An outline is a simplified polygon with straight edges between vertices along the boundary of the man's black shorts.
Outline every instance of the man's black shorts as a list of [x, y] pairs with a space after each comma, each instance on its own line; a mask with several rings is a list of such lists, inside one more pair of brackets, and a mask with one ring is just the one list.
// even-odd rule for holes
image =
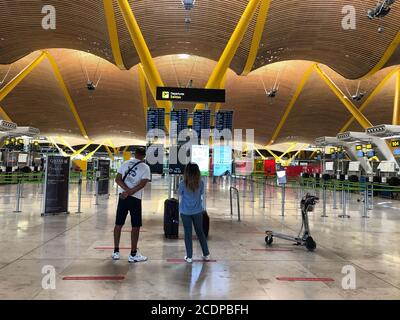
[[129, 196], [125, 199], [119, 198], [117, 210], [116, 222], [115, 224], [122, 227], [125, 223], [126, 219], [129, 210], [131, 217], [131, 221], [132, 227], [142, 227], [142, 203], [141, 199]]

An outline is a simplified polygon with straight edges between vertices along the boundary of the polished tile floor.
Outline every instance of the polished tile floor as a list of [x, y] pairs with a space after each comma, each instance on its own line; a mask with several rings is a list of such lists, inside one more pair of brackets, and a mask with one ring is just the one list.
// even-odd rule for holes
[[[183, 240], [166, 240], [163, 236], [162, 220], [163, 204], [168, 192], [167, 179], [155, 177], [153, 183], [145, 189], [144, 210], [144, 224], [139, 246], [142, 253], [150, 258], [146, 263], [130, 264], [126, 261], [130, 250], [122, 249], [122, 260], [115, 262], [110, 259], [113, 244], [112, 231], [114, 222], [116, 202], [115, 189], [112, 185], [109, 199], [102, 198], [95, 206], [94, 187], [91, 183], [83, 185], [82, 214], [76, 214], [77, 204], [77, 186], [70, 187], [70, 215], [40, 217], [41, 189], [34, 185], [24, 185], [21, 213], [15, 213], [15, 186], [0, 186], [0, 299], [400, 299], [400, 202], [392, 200], [375, 198], [373, 208], [368, 213], [371, 218], [363, 218], [363, 202], [357, 202], [358, 195], [352, 195], [347, 210], [351, 217], [344, 219], [337, 216], [342, 213], [338, 197], [337, 209], [333, 209], [332, 195], [328, 193], [327, 208], [327, 217], [321, 217], [323, 204], [318, 204], [314, 212], [310, 213], [310, 224], [317, 247], [316, 252], [309, 252], [303, 247], [294, 246], [289, 242], [275, 238], [272, 248], [267, 249], [264, 240], [265, 229], [270, 229], [296, 235], [301, 223], [299, 204], [300, 190], [286, 190], [285, 216], [281, 217], [281, 190], [277, 188], [265, 188], [265, 208], [263, 208], [262, 188], [256, 185], [252, 189], [250, 184], [236, 183], [240, 191], [241, 222], [230, 215], [229, 186], [226, 181], [208, 182], [207, 206], [211, 221], [209, 244], [212, 257], [216, 262], [196, 262], [190, 265], [173, 259], [182, 259], [186, 253]], [[43, 266], [51, 266], [55, 271], [55, 289], [43, 289]], [[355, 272], [355, 288], [344, 289], [341, 283], [347, 283], [342, 268], [352, 266]], [[122, 276], [124, 280], [62, 280], [66, 277], [84, 277], [94, 277]], [[121, 247], [128, 247], [130, 242], [128, 223], [122, 236]], [[306, 278], [325, 281], [281, 281], [280, 277]], [[201, 257], [200, 248], [197, 242], [194, 246], [196, 259]]]

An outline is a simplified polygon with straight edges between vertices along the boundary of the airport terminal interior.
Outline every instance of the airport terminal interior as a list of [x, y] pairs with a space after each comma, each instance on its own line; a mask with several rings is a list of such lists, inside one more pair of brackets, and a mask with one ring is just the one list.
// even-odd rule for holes
[[[361, 300], [400, 299], [400, 0], [303, 0], [74, 0], [28, 1], [0, 0], [0, 299], [47, 300], [55, 299], [160, 300]], [[129, 214], [121, 231], [121, 241], [117, 251], [114, 242], [117, 207], [126, 191], [117, 187], [138, 173], [122, 170], [145, 150], [146, 158], [139, 165], [151, 172], [142, 191], [142, 224], [137, 248], [147, 261], [131, 260], [140, 254], [131, 248], [131, 237], [137, 229]], [[200, 216], [210, 255], [203, 253], [194, 229], [192, 234], [193, 250], [192, 262], [187, 257], [181, 207], [184, 199], [180, 190], [189, 186], [187, 164], [197, 164], [204, 193], [201, 199], [202, 212], [190, 212]]]

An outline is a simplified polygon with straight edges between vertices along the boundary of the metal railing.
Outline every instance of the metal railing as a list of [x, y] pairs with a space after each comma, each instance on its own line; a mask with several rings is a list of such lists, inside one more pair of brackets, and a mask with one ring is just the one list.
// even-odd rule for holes
[[233, 217], [233, 190], [236, 194], [237, 198], [237, 205], [238, 215], [238, 219], [239, 223], [241, 221], [240, 210], [240, 206], [239, 191], [236, 187], [232, 187], [231, 185], [230, 190], [230, 201], [231, 217]]

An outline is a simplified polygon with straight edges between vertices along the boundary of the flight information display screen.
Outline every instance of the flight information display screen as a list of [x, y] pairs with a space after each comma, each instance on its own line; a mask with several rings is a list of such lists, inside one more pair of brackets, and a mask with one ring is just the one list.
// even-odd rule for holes
[[216, 113], [215, 118], [215, 126], [216, 130], [221, 131], [225, 129], [231, 130], [232, 132], [233, 126], [233, 111], [220, 111]]
[[[188, 147], [184, 145], [172, 145], [171, 147], [170, 145], [169, 156], [169, 174], [174, 175], [179, 175], [184, 173], [184, 171], [185, 167], [190, 160], [190, 148], [186, 148]], [[183, 151], [184, 155], [182, 157], [182, 153]]]
[[209, 170], [209, 146], [207, 145], [192, 145], [191, 152], [191, 162], [198, 164], [200, 171], [202, 176], [208, 176]]
[[193, 123], [192, 128], [197, 134], [199, 138], [201, 135], [201, 129], [208, 130], [210, 129], [211, 115], [211, 111], [209, 110], [195, 110], [193, 114]]
[[148, 108], [147, 113], [147, 133], [151, 130], [157, 129], [164, 130], [165, 128], [165, 109], [161, 108]]
[[230, 175], [232, 171], [232, 147], [230, 146], [226, 146], [222, 145], [224, 146], [214, 146], [213, 153], [213, 175], [216, 176]]
[[188, 128], [188, 109], [179, 109], [175, 110], [171, 110], [170, 115], [170, 135], [173, 137], [177, 137], [181, 131], [182, 131]]

